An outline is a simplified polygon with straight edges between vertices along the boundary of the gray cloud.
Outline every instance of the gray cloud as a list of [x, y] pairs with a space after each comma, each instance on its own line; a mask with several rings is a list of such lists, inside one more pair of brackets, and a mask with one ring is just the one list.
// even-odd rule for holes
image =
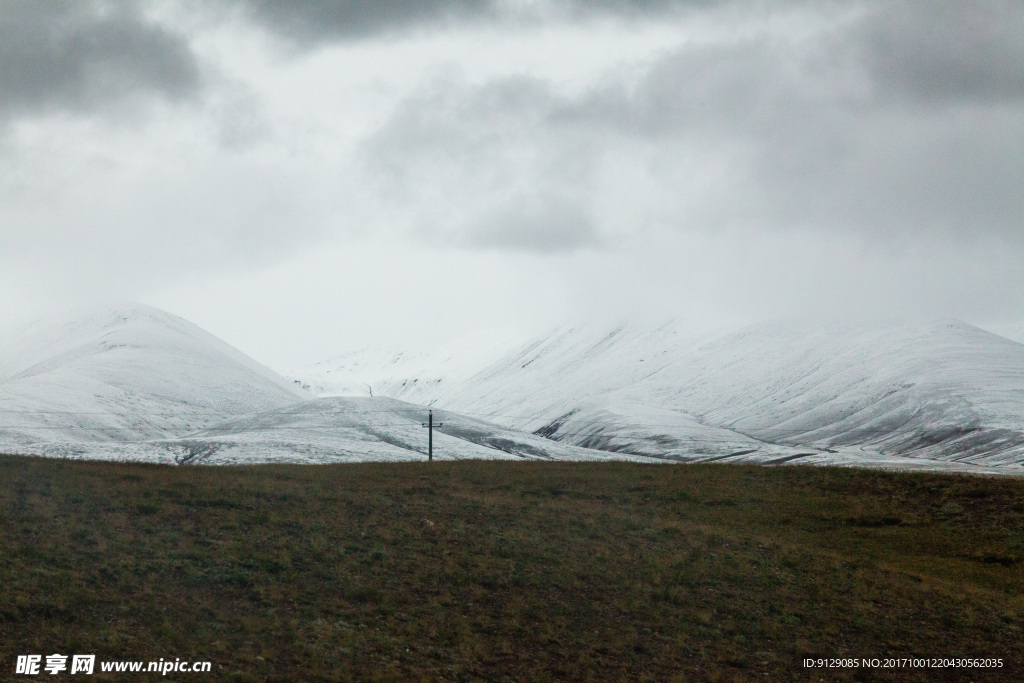
[[764, 31], [726, 42], [687, 44], [654, 60], [636, 79], [614, 73], [581, 95], [566, 95], [551, 83], [518, 77], [477, 85], [449, 78], [439, 80], [402, 105], [365, 146], [369, 165], [393, 198], [430, 215], [429, 225], [474, 225], [484, 232], [460, 236], [472, 245], [541, 245], [534, 232], [512, 227], [496, 232], [488, 216], [512, 215], [507, 197], [554, 197], [591, 223], [551, 220], [553, 245], [569, 245], [582, 236], [629, 234], [646, 226], [670, 224], [684, 230], [755, 229], [853, 233], [880, 245], [913, 239], [994, 237], [1018, 250], [1024, 243], [1019, 217], [1024, 216], [1024, 55], [1024, 8], [992, 2], [972, 4], [868, 4], [858, 19], [821, 17], [819, 28], [808, 37], [793, 38]]
[[858, 50], [875, 84], [884, 95], [897, 100], [912, 99], [928, 103], [947, 102], [960, 103], [965, 102], [1012, 101], [1024, 98], [1024, 4], [1010, 0], [993, 0], [951, 3], [923, 3], [905, 0], [873, 7], [868, 17], [848, 36], [851, 48]]
[[570, 126], [560, 127], [552, 116], [559, 99], [547, 83], [528, 77], [509, 78], [480, 87], [469, 86], [458, 78], [446, 77], [422, 89], [398, 108], [390, 119], [362, 146], [362, 162], [388, 203], [409, 208], [413, 226], [429, 238], [472, 247], [538, 251], [571, 251], [599, 243], [599, 230], [592, 219], [593, 161], [590, 136]]
[[[463, 310], [592, 311], [692, 314], [710, 320], [830, 309], [1019, 317], [1024, 256], [1024, 111], [1021, 6], [1015, 3], [753, 3], [711, 8], [688, 2], [384, 2], [170, 3], [159, 21], [130, 3], [0, 2], [0, 126], [14, 118], [62, 111], [88, 116], [49, 118], [8, 139], [0, 161], [0, 249], [8, 301], [20, 302], [51, 288], [56, 296], [135, 295], [179, 282], [188, 299], [204, 303], [219, 285], [225, 312], [251, 307], [251, 319], [266, 318], [266, 303], [321, 319], [325, 295], [343, 307], [363, 305], [365, 326], [380, 325], [380, 310], [420, 311], [404, 307], [410, 289], [448, 291]], [[94, 125], [92, 114], [138, 100], [196, 98], [203, 106], [175, 109], [152, 127]], [[379, 39], [376, 44], [282, 60], [253, 22], [304, 51], [339, 41]], [[421, 63], [404, 69], [423, 42], [401, 39], [419, 31], [452, 31], [452, 51], [429, 40]], [[214, 59], [220, 50], [225, 76], [214, 78], [189, 47], [192, 40]], [[500, 46], [480, 64], [476, 37], [501, 34]], [[362, 78], [367, 55], [388, 60], [392, 43], [399, 58]], [[562, 36], [568, 39], [549, 67], [535, 58]], [[644, 37], [662, 41], [678, 32], [679, 44], [657, 53]], [[608, 48], [604, 73], [580, 61]], [[503, 306], [493, 306], [483, 286], [506, 293]], [[375, 300], [362, 295], [368, 280], [381, 287]], [[411, 85], [410, 74], [447, 72]], [[363, 139], [365, 121], [379, 121], [374, 133]], [[342, 325], [362, 334], [344, 315], [331, 315]]]
[[790, 121], [842, 110], [852, 114], [902, 105], [930, 106], [937, 104], [972, 106], [1024, 101], [1024, 4], [994, 1], [988, 2], [930, 4], [913, 2], [862, 3], [860, 19], [820, 29], [815, 39], [782, 39], [764, 32], [743, 39], [683, 48], [652, 65], [645, 77], [630, 89], [614, 83], [577, 103], [570, 113], [580, 119], [590, 115], [617, 120], [620, 126], [639, 133], [676, 132], [719, 124], [735, 131], [764, 136]]
[[301, 44], [309, 44], [342, 39], [354, 39], [426, 26], [434, 26], [492, 16], [495, 10], [494, 4], [489, 0], [391, 0], [387, 2], [372, 0], [246, 0], [239, 6], [250, 18], [274, 34]]
[[652, 16], [659, 17], [667, 13], [692, 9], [706, 9], [714, 5], [723, 4], [722, 0], [569, 0], [551, 3], [556, 7], [563, 7], [576, 14], [595, 14], [599, 13], [629, 16]]
[[532, 194], [512, 198], [479, 217], [476, 224], [468, 226], [465, 242], [470, 246], [506, 250], [519, 250], [543, 253], [568, 252], [599, 244], [593, 219], [580, 208], [579, 203], [570, 198]]
[[201, 87], [201, 69], [185, 38], [148, 20], [134, 3], [66, 0], [39, 2], [32, 0], [3, 0], [0, 6], [0, 113], [8, 117], [50, 111], [91, 111], [142, 95], [157, 95], [170, 99], [186, 98], [195, 95]]
[[557, 0], [526, 4], [510, 0], [347, 0], [245, 0], [238, 5], [247, 17], [271, 33], [302, 47], [314, 47], [326, 42], [361, 39], [379, 35], [487, 21], [535, 23], [546, 20], [583, 20], [596, 17], [615, 16], [630, 19], [653, 18], [686, 9], [702, 8], [721, 3], [696, 0]]

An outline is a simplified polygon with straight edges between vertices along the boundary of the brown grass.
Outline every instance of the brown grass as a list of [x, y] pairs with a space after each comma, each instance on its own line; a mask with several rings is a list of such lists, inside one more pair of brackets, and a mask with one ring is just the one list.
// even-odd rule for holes
[[[202, 468], [75, 462], [0, 456], [0, 680], [13, 679], [15, 654], [96, 653], [99, 660], [211, 659], [214, 672], [195, 679], [276, 680], [1024, 680], [1024, 481], [795, 467], [479, 462]], [[805, 670], [804, 657], [888, 657], [1002, 657], [1001, 670]]]

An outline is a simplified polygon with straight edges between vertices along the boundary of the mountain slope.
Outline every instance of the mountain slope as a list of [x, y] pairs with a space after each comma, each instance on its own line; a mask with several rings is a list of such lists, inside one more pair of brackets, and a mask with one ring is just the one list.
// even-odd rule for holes
[[[318, 463], [335, 462], [423, 460], [427, 458], [427, 430], [422, 427], [428, 415], [424, 407], [388, 398], [337, 397], [312, 400], [278, 409], [230, 420], [198, 432], [185, 439], [145, 445], [150, 455], [172, 452], [177, 461], [195, 464], [238, 464], [252, 462], [289, 462]], [[468, 459], [607, 460], [611, 458], [639, 460], [644, 458], [617, 455], [555, 442], [543, 437], [445, 411], [434, 411], [435, 428], [433, 438], [434, 458], [440, 460]]]
[[[57, 457], [221, 464], [272, 462], [312, 463], [375, 460], [424, 460], [427, 454], [426, 408], [388, 398], [311, 399], [311, 395], [198, 327], [174, 315], [144, 305], [94, 311], [68, 319], [38, 323], [8, 335], [0, 344], [0, 452], [31, 453]], [[581, 448], [457, 414], [438, 412], [434, 438], [436, 459], [480, 458], [601, 460], [611, 458], [640, 459]]]
[[[947, 460], [1014, 462], [1024, 458], [1024, 346], [960, 322], [945, 322], [873, 329], [762, 326], [704, 348], [684, 374], [689, 390], [676, 395], [677, 406], [700, 411], [701, 418], [709, 423], [780, 443], [832, 446], [853, 445], [868, 446], [879, 452]], [[645, 389], [655, 395], [672, 393], [679, 383], [655, 379]]]
[[496, 358], [515, 349], [522, 340], [508, 330], [490, 329], [455, 339], [434, 349], [413, 351], [366, 347], [326, 359], [302, 370], [288, 371], [286, 375], [303, 378], [300, 382], [315, 394], [327, 396], [383, 396], [413, 400], [417, 397], [442, 388], [440, 384], [451, 385], [467, 379]]
[[1024, 344], [1024, 324], [1007, 324], [984, 328], [989, 331], [1016, 342]]
[[658, 327], [564, 328], [521, 344], [494, 336], [447, 345], [439, 354], [394, 355], [364, 351], [324, 363], [303, 379], [322, 393], [366, 391], [362, 398], [320, 400], [187, 321], [149, 306], [127, 306], [33, 326], [0, 340], [0, 451], [66, 456], [198, 462], [326, 461], [423, 458], [422, 404], [433, 405], [445, 426], [436, 433], [439, 458], [507, 457], [587, 459], [613, 457], [692, 461], [861, 464], [902, 468], [941, 467], [966, 471], [1024, 470], [1024, 345], [956, 321], [874, 328], [792, 323], [761, 324], [725, 335], [689, 336], [673, 323]]
[[68, 319], [45, 321], [8, 334], [0, 348], [0, 446], [22, 450], [29, 444], [44, 442], [116, 441], [175, 437], [231, 416], [284, 406], [308, 398], [299, 388], [198, 327], [178, 317], [151, 307], [135, 305], [95, 311]]
[[652, 329], [621, 326], [610, 329], [564, 328], [517, 347], [461, 382], [444, 384], [407, 380], [401, 385], [404, 399], [439, 405], [576, 445], [680, 459], [704, 456], [718, 457], [744, 451], [767, 456], [796, 447], [825, 453], [821, 458], [846, 461], [862, 452], [864, 459], [882, 455], [991, 466], [1024, 463], [1024, 345], [954, 320], [925, 324], [867, 327], [788, 323], [759, 324], [731, 334], [699, 337], [684, 334], [673, 323]]

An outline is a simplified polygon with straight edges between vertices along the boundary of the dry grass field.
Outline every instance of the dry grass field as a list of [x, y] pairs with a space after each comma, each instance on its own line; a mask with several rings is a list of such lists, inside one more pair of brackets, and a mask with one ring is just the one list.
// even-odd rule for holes
[[[13, 680], [16, 654], [96, 653], [101, 660], [191, 659], [213, 661], [213, 671], [188, 680], [917, 680], [1024, 680], [1024, 480], [797, 467], [657, 466], [622, 463], [454, 462], [320, 466], [191, 467], [77, 462], [0, 456], [0, 680]], [[804, 669], [806, 657], [959, 657], [1002, 657], [1003, 669]], [[109, 680], [141, 680], [140, 675], [110, 674]]]

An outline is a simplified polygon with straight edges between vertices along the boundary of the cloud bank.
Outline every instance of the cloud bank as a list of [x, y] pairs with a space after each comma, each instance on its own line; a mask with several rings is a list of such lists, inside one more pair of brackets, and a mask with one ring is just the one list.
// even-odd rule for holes
[[[1017, 2], [597, 2], [511, 1], [423, 2], [168, 2], [145, 6], [114, 2], [6, 2], [0, 4], [0, 264], [14, 288], [0, 308], [15, 309], [25, 302], [115, 295], [167, 300], [181, 313], [209, 322], [233, 305], [259, 310], [274, 287], [371, 324], [366, 311], [349, 302], [362, 283], [377, 282], [373, 309], [414, 320], [408, 287], [448, 292], [466, 313], [444, 318], [452, 328], [469, 325], [493, 301], [516, 301], [517, 316], [597, 315], [589, 300], [610, 316], [648, 310], [651, 316], [691, 315], [713, 322], [822, 310], [954, 316], [1015, 322], [1024, 302], [1024, 6]], [[381, 284], [401, 275], [402, 287]], [[443, 278], [429, 264], [444, 262]]]
[[139, 5], [120, 2], [101, 2], [6, 0], [0, 6], [0, 81], [0, 117], [27, 117], [53, 112], [90, 112], [110, 107], [117, 102], [155, 96], [173, 100], [195, 97], [202, 87], [202, 69], [186, 36], [170, 31], [147, 18]]

